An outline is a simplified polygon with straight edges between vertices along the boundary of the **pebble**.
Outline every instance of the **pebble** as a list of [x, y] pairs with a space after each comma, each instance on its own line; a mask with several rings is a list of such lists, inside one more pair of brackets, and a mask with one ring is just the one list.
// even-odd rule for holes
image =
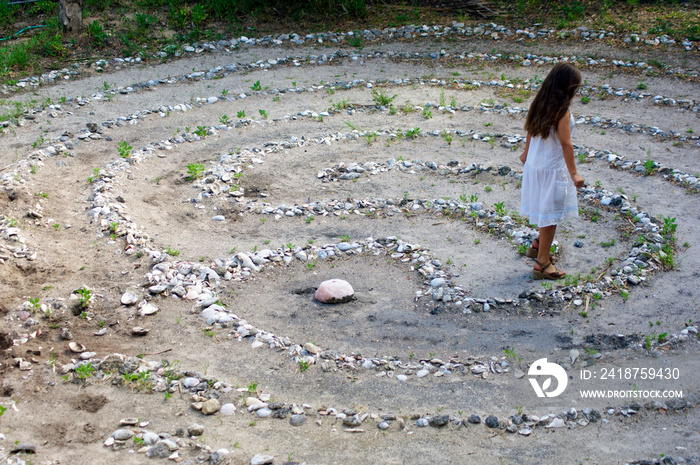
[[300, 426], [304, 424], [307, 420], [305, 416], [297, 414], [295, 414], [291, 416], [289, 421], [290, 425], [295, 426]]
[[163, 442], [160, 442], [148, 449], [145, 455], [150, 458], [159, 458], [164, 459], [170, 457], [171, 451], [167, 444]]
[[566, 426], [566, 424], [564, 420], [560, 418], [555, 418], [545, 427], [548, 428], [561, 428], [565, 426]]
[[216, 399], [213, 398], [203, 402], [201, 412], [205, 415], [211, 415], [219, 411], [221, 407], [220, 402]]
[[474, 414], [473, 414], [469, 416], [467, 421], [472, 424], [479, 424], [481, 423], [481, 419], [478, 415]]
[[346, 281], [339, 279], [331, 279], [321, 283], [315, 293], [315, 299], [323, 303], [332, 304], [349, 302], [354, 297], [354, 291], [351, 285]]
[[236, 408], [234, 404], [230, 403], [226, 403], [221, 406], [221, 407], [219, 411], [221, 415], [228, 415], [226, 416], [232, 415], [236, 412]]
[[34, 444], [30, 443], [21, 443], [12, 447], [11, 452], [12, 453], [28, 453], [35, 454], [36, 452], [36, 447]]
[[272, 464], [274, 460], [274, 456], [269, 455], [257, 454], [251, 459], [250, 464], [253, 465], [263, 465]]
[[120, 300], [122, 304], [127, 306], [135, 304], [139, 299], [137, 295], [132, 291], [126, 291], [122, 296]]
[[386, 430], [389, 429], [390, 425], [390, 423], [386, 421], [382, 421], [378, 423], [378, 429], [382, 430]]
[[132, 430], [126, 429], [118, 429], [112, 433], [111, 437], [115, 439], [115, 440], [124, 441], [129, 439], [134, 436], [134, 432]]
[[485, 421], [485, 425], [490, 428], [498, 428], [498, 418], [492, 415], [487, 417]]
[[190, 425], [187, 430], [188, 434], [191, 436], [201, 436], [204, 432], [204, 426], [195, 423], [195, 424]]

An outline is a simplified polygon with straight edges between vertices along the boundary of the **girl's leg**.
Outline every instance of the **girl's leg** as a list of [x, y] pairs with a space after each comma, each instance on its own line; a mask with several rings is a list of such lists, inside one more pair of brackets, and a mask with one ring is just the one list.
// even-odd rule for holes
[[[556, 230], [556, 225], [553, 225], [540, 228], [538, 240], [538, 252], [537, 261], [541, 264], [546, 264], [550, 263], [550, 250]], [[537, 270], [544, 271], [541, 266], [535, 263], [534, 268]]]

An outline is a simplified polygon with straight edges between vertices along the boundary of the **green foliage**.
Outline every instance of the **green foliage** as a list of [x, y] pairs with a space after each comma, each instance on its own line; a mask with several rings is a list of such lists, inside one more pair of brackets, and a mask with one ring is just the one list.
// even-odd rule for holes
[[88, 289], [84, 287], [81, 288], [76, 290], [75, 293], [77, 294], [82, 308], [87, 308], [90, 302], [90, 300], [92, 296], [92, 292]]
[[372, 98], [376, 105], [381, 106], [385, 106], [390, 105], [397, 96], [397, 93], [390, 98], [383, 90], [379, 89], [380, 90], [372, 90]]
[[260, 81], [258, 80], [249, 88], [254, 91], [262, 91], [262, 87]]
[[84, 380], [92, 376], [95, 370], [95, 369], [90, 362], [86, 364], [82, 364], [75, 368], [75, 371], [79, 379]]
[[646, 175], [651, 175], [653, 172], [655, 165], [654, 161], [652, 159], [648, 158], [644, 163], [645, 176]]
[[406, 130], [406, 134], [405, 134], [407, 138], [414, 139], [420, 134], [421, 129], [417, 127], [415, 128], [414, 128]]
[[107, 46], [107, 34], [102, 26], [98, 20], [95, 20], [86, 26], [86, 34], [90, 39], [93, 45], [97, 47], [103, 47]]
[[193, 133], [202, 138], [205, 138], [207, 135], [207, 127], [205, 126], [200, 126], [198, 125], [196, 130]]
[[166, 247], [165, 252], [169, 255], [174, 257], [179, 255], [180, 253], [180, 251], [175, 249], [171, 249], [170, 247]]
[[204, 166], [200, 163], [191, 163], [187, 165], [187, 172], [189, 175], [189, 179], [192, 180], [198, 179], [202, 177], [203, 175], [204, 170]]
[[119, 156], [122, 158], [126, 158], [130, 157], [132, 153], [133, 147], [129, 145], [126, 141], [124, 141], [119, 144], [118, 149]]

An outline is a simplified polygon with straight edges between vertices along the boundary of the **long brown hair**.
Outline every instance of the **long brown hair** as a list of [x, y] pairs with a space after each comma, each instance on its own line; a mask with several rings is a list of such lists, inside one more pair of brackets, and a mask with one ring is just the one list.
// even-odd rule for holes
[[539, 136], [546, 140], [550, 134], [551, 128], [557, 126], [559, 120], [565, 115], [576, 92], [581, 83], [581, 75], [578, 69], [567, 63], [559, 63], [552, 69], [543, 82], [529, 109], [524, 127], [527, 132], [534, 136]]

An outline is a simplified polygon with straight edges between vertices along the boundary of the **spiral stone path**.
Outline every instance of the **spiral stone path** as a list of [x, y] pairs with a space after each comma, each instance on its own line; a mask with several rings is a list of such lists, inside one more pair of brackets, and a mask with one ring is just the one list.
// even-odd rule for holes
[[[347, 34], [245, 38], [188, 46], [148, 59], [104, 60], [19, 82], [12, 96], [26, 111], [4, 122], [0, 139], [0, 304], [4, 353], [0, 455], [1, 463], [138, 463], [169, 459], [182, 463], [700, 463], [700, 374], [698, 328], [700, 151], [698, 43], [582, 30], [560, 33], [538, 26], [523, 30], [493, 25], [454, 25], [364, 32], [362, 49]], [[523, 254], [538, 232], [519, 213], [525, 114], [544, 76], [560, 60], [580, 66], [585, 84], [573, 104], [576, 163], [588, 186], [578, 191], [580, 218], [558, 227], [554, 255], [568, 277], [555, 282], [532, 281], [532, 261]], [[532, 384], [543, 358], [565, 370], [568, 388], [558, 397], [539, 398]], [[329, 305], [314, 300], [315, 288], [328, 279], [345, 279], [355, 291], [351, 302]], [[623, 397], [585, 398], [582, 390], [622, 391]], [[680, 390], [683, 397], [650, 398], [642, 392]]]

